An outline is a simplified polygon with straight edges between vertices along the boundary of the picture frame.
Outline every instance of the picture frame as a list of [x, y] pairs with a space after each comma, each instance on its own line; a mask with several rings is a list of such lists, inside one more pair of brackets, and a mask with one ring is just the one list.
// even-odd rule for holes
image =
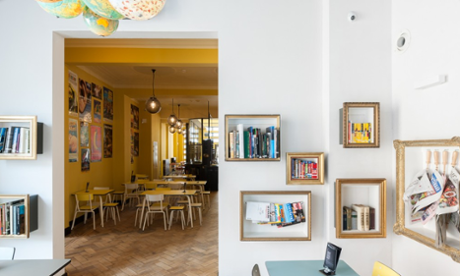
[[343, 102], [342, 119], [342, 143], [344, 148], [378, 148], [380, 145], [380, 104], [377, 102]]
[[[240, 191], [240, 241], [311, 241], [311, 191]], [[253, 223], [253, 220], [247, 220], [246, 211], [247, 202], [270, 203], [286, 204], [289, 203], [301, 203], [305, 219], [301, 222], [295, 223], [286, 227], [281, 226], [279, 227], [273, 225]]]
[[[411, 208], [410, 204], [404, 201], [404, 194], [406, 189], [413, 181], [414, 176], [423, 169], [428, 168], [434, 169], [437, 165], [435, 160], [437, 157], [427, 154], [427, 150], [433, 151], [442, 150], [449, 150], [450, 154], [447, 156], [448, 170], [454, 167], [459, 171], [457, 163], [451, 162], [452, 159], [458, 159], [458, 152], [460, 149], [460, 137], [454, 137], [451, 139], [429, 140], [411, 140], [407, 141], [395, 140], [394, 145], [396, 152], [396, 222], [393, 227], [393, 232], [411, 239], [449, 256], [456, 262], [460, 262], [460, 235], [457, 229], [449, 222], [446, 233], [446, 240], [441, 246], [437, 247], [435, 240], [436, 227], [434, 219], [424, 224], [418, 223], [414, 223], [411, 213]], [[446, 170], [446, 166], [442, 169], [442, 165], [438, 170]], [[457, 152], [454, 158], [453, 151]]]
[[[336, 179], [335, 194], [335, 218], [336, 238], [386, 238], [386, 179], [380, 178], [348, 178], [346, 179]], [[361, 215], [364, 218], [361, 220]]]
[[324, 152], [308, 153], [301, 153], [297, 152], [295, 153], [286, 153], [286, 183], [289, 185], [320, 185], [324, 184]]

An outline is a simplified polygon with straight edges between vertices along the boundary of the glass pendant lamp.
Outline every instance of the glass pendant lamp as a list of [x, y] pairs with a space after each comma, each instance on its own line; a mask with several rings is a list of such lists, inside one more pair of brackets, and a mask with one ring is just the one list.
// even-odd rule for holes
[[178, 115], [177, 120], [175, 124], [175, 127], [178, 129], [176, 130], [182, 129], [183, 124], [181, 120], [180, 119], [180, 104], [178, 104]]
[[150, 113], [153, 114], [159, 113], [161, 110], [161, 104], [159, 100], [156, 97], [154, 93], [154, 89], [155, 69], [152, 69], [153, 76], [152, 89], [153, 96], [148, 99], [145, 104], [145, 110]]
[[174, 113], [174, 101], [172, 98], [172, 113], [168, 118], [168, 123], [171, 127], [175, 127], [177, 120], [177, 118]]

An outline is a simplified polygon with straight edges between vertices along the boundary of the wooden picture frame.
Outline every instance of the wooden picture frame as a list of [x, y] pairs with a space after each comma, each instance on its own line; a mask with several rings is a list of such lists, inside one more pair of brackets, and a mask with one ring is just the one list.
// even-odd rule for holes
[[380, 108], [378, 102], [345, 102], [343, 105], [342, 137], [343, 147], [346, 148], [378, 148], [380, 145]]
[[30, 153], [0, 153], [0, 159], [8, 159], [29, 160], [33, 160], [37, 159], [37, 153], [38, 147], [37, 141], [38, 137], [37, 132], [38, 127], [37, 120], [37, 116], [0, 116], [0, 128], [16, 128], [21, 130], [25, 128], [29, 130], [29, 140], [28, 144], [30, 149]]
[[[433, 160], [427, 151], [447, 150], [451, 152], [447, 157], [447, 169], [450, 170], [454, 166], [459, 170], [455, 163], [451, 164], [451, 159], [454, 155], [452, 153], [460, 150], [460, 137], [453, 137], [452, 139], [430, 140], [415, 140], [407, 141], [395, 140], [394, 145], [396, 152], [396, 222], [393, 228], [394, 233], [405, 236], [449, 256], [456, 262], [460, 262], [460, 235], [457, 229], [449, 222], [446, 235], [446, 242], [439, 247], [436, 246], [435, 239], [436, 227], [433, 219], [424, 225], [420, 223], [413, 223], [411, 217], [411, 206], [404, 201], [404, 194], [406, 189], [410, 184], [416, 174], [427, 168], [435, 169], [435, 162], [430, 162], [436, 159], [433, 153]], [[439, 171], [445, 170], [440, 165]]]
[[[335, 190], [335, 216], [336, 238], [386, 238], [386, 179], [380, 178], [368, 178], [366, 179], [337, 179]], [[355, 224], [352, 212], [357, 212], [356, 217], [356, 224]], [[366, 219], [369, 218], [369, 222], [366, 229]], [[363, 216], [361, 222], [360, 221], [362, 211]], [[345, 212], [345, 207], [349, 211]], [[361, 206], [353, 206], [356, 204]], [[352, 223], [350, 225], [350, 218]]]
[[[280, 161], [281, 159], [281, 117], [275, 114], [276, 115], [225, 115], [225, 161]], [[275, 157], [245, 157], [244, 132], [248, 130], [249, 127], [260, 129], [262, 135], [267, 133], [266, 129], [269, 127], [273, 127], [273, 142], [275, 149]], [[235, 146], [236, 140], [235, 135], [236, 131], [242, 132], [239, 141], [243, 142], [243, 146], [239, 148], [241, 152], [241, 157], [235, 153], [237, 147]], [[229, 137], [232, 135], [233, 140]]]
[[314, 185], [318, 184], [320, 185], [324, 184], [324, 152], [318, 152], [316, 153], [286, 153], [286, 183], [290, 185]]
[[[311, 241], [311, 191], [240, 191], [240, 241]], [[250, 220], [246, 220], [246, 204], [248, 201], [255, 202], [277, 203], [282, 204], [297, 202], [302, 202], [303, 212], [306, 221], [285, 227], [279, 227], [267, 224], [263, 225], [257, 224]]]
[[[25, 223], [22, 226], [23, 233], [19, 234], [15, 234], [13, 233], [0, 235], [0, 239], [6, 239], [10, 238], [17, 239], [22, 239], [29, 238], [30, 232], [36, 230], [36, 228], [31, 229], [30, 224], [31, 218], [31, 202], [30, 197], [27, 193], [26, 195], [0, 195], [0, 207], [5, 208], [10, 208], [14, 207], [13, 204], [18, 203], [22, 203], [24, 206], [24, 216], [23, 221], [17, 223]], [[34, 205], [32, 208], [34, 208], [33, 212], [36, 217], [38, 212], [36, 209], [39, 206]], [[36, 205], [37, 203], [36, 196], [34, 202]], [[35, 217], [35, 222], [38, 219]], [[13, 221], [9, 224], [12, 225]], [[10, 211], [11, 213], [11, 208]]]

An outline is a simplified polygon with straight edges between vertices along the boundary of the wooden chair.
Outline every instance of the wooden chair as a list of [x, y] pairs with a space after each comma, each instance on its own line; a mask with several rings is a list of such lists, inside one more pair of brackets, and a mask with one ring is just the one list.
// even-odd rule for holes
[[15, 247], [0, 247], [0, 260], [14, 260], [15, 251]]
[[177, 211], [180, 215], [182, 230], [184, 230], [185, 219], [184, 214], [184, 208], [186, 208], [182, 205], [183, 206], [174, 206], [170, 207], [169, 224], [169, 230], [171, 229], [172, 221], [174, 216], [174, 212]]
[[261, 276], [258, 264], [255, 264], [253, 267], [252, 272], [252, 276]]
[[95, 210], [99, 207], [97, 203], [93, 203], [93, 194], [87, 193], [84, 194], [75, 194], [76, 203], [74, 217], [71, 229], [71, 231], [74, 227], [76, 217], [78, 213], [84, 213], [84, 223], [86, 224], [87, 219], [87, 215], [88, 213], [92, 213], [93, 223], [93, 228], [94, 230], [96, 228], [95, 215], [94, 209]]
[[[114, 221], [115, 226], [116, 224], [116, 216], [114, 215], [118, 215], [119, 222], [120, 220], [121, 222], [118, 207], [119, 203], [117, 202], [113, 202], [110, 194], [108, 194], [104, 201], [102, 211], [107, 211], [106, 221], [107, 220], [108, 220], [109, 209], [111, 212], [111, 214]], [[107, 190], [110, 188], [108, 187], [95, 187], [92, 189], [97, 190]]]
[[399, 274], [391, 268], [382, 263], [378, 261], [377, 260], [374, 264], [373, 270], [372, 272], [372, 276], [402, 276]]
[[125, 190], [123, 198], [122, 209], [120, 210], [124, 210], [125, 201], [129, 199], [131, 205], [132, 201], [132, 199], [137, 199], [139, 205], [140, 201], [139, 194], [139, 184], [137, 183], [129, 183], [125, 184]]
[[143, 227], [143, 232], [145, 228], [145, 225], [150, 217], [150, 215], [153, 215], [157, 213], [162, 213], [163, 215], [164, 225], [164, 229], [167, 230], [168, 208], [168, 204], [163, 204], [164, 194], [152, 195], [147, 194], [145, 198], [145, 203], [148, 207], [147, 206], [147, 211], [145, 215]]

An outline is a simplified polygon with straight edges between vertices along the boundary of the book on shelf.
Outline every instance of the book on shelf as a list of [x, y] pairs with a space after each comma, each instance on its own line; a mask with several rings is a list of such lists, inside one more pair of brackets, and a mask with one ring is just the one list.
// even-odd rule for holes
[[318, 165], [316, 162], [312, 161], [308, 161], [301, 159], [292, 158], [291, 161], [291, 175], [292, 179], [318, 179]]
[[[306, 222], [302, 202], [275, 203], [257, 202], [246, 202], [246, 220], [250, 220], [254, 223], [262, 225], [269, 225], [276, 226], [280, 228]], [[268, 215], [266, 220], [264, 215], [260, 215], [265, 213], [264, 210], [268, 210]], [[259, 215], [255, 214], [251, 215], [253, 212], [257, 212]]]
[[346, 224], [344, 226], [344, 230], [351, 230], [352, 228], [352, 209], [350, 207], [344, 206], [343, 209], [344, 214], [346, 214]]
[[365, 215], [364, 222], [364, 231], [369, 231], [369, 225], [370, 227], [369, 218], [370, 218], [369, 215], [369, 206], [365, 206], [364, 204], [364, 217]]
[[352, 204], [352, 208], [357, 214], [357, 230], [362, 231], [364, 231], [365, 223], [364, 205], [358, 204]]
[[239, 124], [237, 125], [238, 139], [238, 157], [241, 158], [246, 158], [245, 155], [245, 136], [243, 124]]
[[243, 124], [238, 124], [236, 129], [228, 131], [228, 158], [249, 159], [278, 158], [280, 157], [280, 143], [279, 135], [280, 131], [274, 127], [266, 127], [266, 133], [262, 133], [262, 129], [256, 127], [250, 126], [244, 130]]
[[357, 227], [357, 212], [354, 210], [352, 210], [351, 219], [352, 219], [351, 230], [355, 230], [359, 229]]
[[270, 203], [264, 202], [257, 202], [250, 201], [246, 202], [246, 220], [258, 221], [263, 222], [269, 222], [270, 220], [269, 210], [270, 208]]
[[376, 229], [375, 224], [375, 208], [371, 207], [369, 207], [369, 230], [374, 230]]
[[351, 143], [372, 143], [372, 123], [369, 122], [365, 123], [355, 123], [350, 120], [348, 122], [348, 127], [347, 131], [348, 135], [348, 142]]
[[0, 204], [0, 235], [16, 235], [25, 234], [25, 208], [23, 199], [11, 202]]
[[353, 212], [352, 215], [352, 226], [351, 230], [367, 231], [374, 230], [375, 230], [375, 208], [366, 205], [360, 204], [352, 204], [352, 210], [357, 213], [356, 214], [356, 227], [354, 226], [353, 217]]
[[11, 126], [13, 127], [8, 127], [0, 128], [0, 153], [30, 153], [30, 129], [23, 127], [17, 127]]
[[0, 153], [3, 153], [5, 149], [7, 137], [8, 132], [8, 128], [0, 128]]

